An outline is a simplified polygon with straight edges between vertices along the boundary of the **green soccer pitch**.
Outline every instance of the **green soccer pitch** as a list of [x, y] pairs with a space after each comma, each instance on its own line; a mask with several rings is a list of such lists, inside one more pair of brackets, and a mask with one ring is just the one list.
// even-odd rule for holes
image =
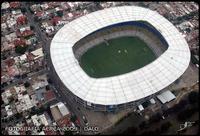
[[154, 53], [151, 49], [150, 49], [146, 43], [137, 37], [121, 37], [119, 38], [118, 38], [107, 40], [91, 48], [82, 55], [80, 61], [80, 65], [85, 72], [91, 77], [98, 78], [114, 76], [122, 74], [127, 73], [140, 68], [148, 64], [157, 58], [156, 57]]

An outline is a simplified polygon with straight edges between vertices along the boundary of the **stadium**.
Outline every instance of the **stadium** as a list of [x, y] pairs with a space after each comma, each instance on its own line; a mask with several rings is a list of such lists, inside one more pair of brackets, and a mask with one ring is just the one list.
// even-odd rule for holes
[[59, 78], [63, 87], [70, 93], [70, 97], [73, 97], [74, 101], [89, 109], [97, 111], [114, 111], [129, 108], [135, 106], [141, 101], [152, 96], [166, 88], [180, 77], [185, 71], [189, 65], [190, 59], [190, 50], [184, 38], [175, 27], [166, 19], [154, 11], [145, 8], [134, 6], [121, 6], [97, 11], [78, 18], [62, 27], [55, 35], [51, 42], [50, 49], [51, 60], [58, 78]]

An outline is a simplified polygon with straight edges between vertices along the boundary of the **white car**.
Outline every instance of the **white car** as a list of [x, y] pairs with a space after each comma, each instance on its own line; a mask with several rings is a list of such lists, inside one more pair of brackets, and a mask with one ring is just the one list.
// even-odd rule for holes
[[86, 125], [88, 125], [89, 124], [85, 116], [83, 116], [83, 120]]
[[74, 127], [75, 127], [75, 125], [72, 121], [71, 125]]

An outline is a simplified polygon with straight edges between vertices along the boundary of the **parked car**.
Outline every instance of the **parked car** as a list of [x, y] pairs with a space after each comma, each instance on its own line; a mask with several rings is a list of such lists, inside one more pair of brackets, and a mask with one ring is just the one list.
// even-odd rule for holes
[[83, 116], [83, 120], [86, 125], [88, 125], [89, 124], [85, 116]]

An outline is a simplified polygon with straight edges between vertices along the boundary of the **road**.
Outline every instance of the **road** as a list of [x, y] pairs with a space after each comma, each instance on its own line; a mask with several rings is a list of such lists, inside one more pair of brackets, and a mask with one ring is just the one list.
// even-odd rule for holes
[[[5, 90], [20, 83], [20, 82], [24, 82], [29, 80], [30, 76], [26, 76], [28, 77], [16, 79], [14, 82], [0, 89]], [[40, 75], [47, 73], [47, 70], [46, 69], [42, 69], [42, 70], [32, 73], [31, 77], [37, 76]]]

